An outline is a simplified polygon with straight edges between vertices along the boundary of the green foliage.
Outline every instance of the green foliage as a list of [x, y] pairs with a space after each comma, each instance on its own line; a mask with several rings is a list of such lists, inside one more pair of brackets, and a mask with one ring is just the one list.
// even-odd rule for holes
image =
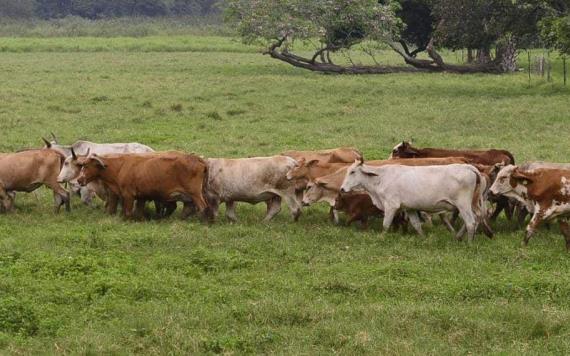
[[541, 24], [541, 34], [542, 38], [548, 47], [557, 49], [559, 51], [564, 54], [570, 54], [570, 15], [568, 16], [555, 18], [553, 17], [544, 20]]
[[0, 17], [29, 18], [36, 16], [45, 19], [62, 18], [68, 16], [78, 16], [91, 19], [130, 16], [146, 16], [150, 17], [165, 16], [200, 16], [217, 13], [218, 9], [216, 5], [217, 0], [0, 0]]
[[229, 0], [227, 6], [227, 18], [237, 26], [238, 32], [246, 42], [253, 42], [261, 39], [269, 43], [286, 37], [289, 41], [317, 39], [324, 45], [335, 49], [348, 48], [365, 39], [380, 40], [391, 36], [396, 29], [398, 24], [391, 6], [380, 4], [375, 0], [319, 0], [315, 1], [293, 0], [284, 1], [280, 0], [261, 1], [257, 0]]

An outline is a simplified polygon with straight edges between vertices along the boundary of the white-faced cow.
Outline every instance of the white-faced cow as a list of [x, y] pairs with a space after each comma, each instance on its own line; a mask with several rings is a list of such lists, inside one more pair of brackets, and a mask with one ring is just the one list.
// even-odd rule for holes
[[207, 195], [210, 204], [216, 215], [220, 203], [226, 203], [226, 216], [233, 221], [237, 220], [235, 213], [235, 202], [245, 202], [253, 204], [266, 201], [267, 207], [266, 221], [270, 220], [281, 210], [281, 200], [285, 201], [289, 207], [295, 221], [299, 218], [301, 211], [301, 203], [296, 193], [295, 182], [287, 180], [287, 174], [297, 163], [294, 159], [286, 156], [274, 156], [270, 157], [259, 157], [239, 159], [207, 159], [209, 170], [207, 189]]
[[[526, 235], [523, 241], [523, 245], [527, 245], [531, 237], [542, 223], [558, 218], [564, 218], [570, 216], [570, 170], [543, 168], [539, 168], [525, 171], [514, 165], [510, 165], [503, 168], [499, 173], [495, 182], [491, 188], [491, 192], [498, 195], [503, 195], [517, 199], [527, 207], [528, 211], [532, 212], [533, 216], [526, 230]], [[560, 228], [565, 238], [567, 250], [570, 250], [570, 229], [568, 224], [564, 219], [559, 219]]]
[[82, 202], [87, 205], [91, 205], [92, 199], [96, 196], [106, 202], [107, 197], [107, 193], [103, 185], [97, 181], [91, 183], [84, 187], [79, 186], [75, 179], [78, 175], [77, 170], [73, 163], [74, 159], [74, 155], [86, 156], [90, 153], [99, 155], [137, 153], [144, 153], [155, 152], [152, 148], [136, 142], [130, 143], [110, 143], [102, 144], [80, 140], [68, 146], [59, 144], [55, 135], [51, 133], [53, 139], [51, 142], [42, 137], [45, 143], [45, 148], [49, 148], [63, 154], [66, 158], [65, 162], [63, 166], [64, 173], [60, 175], [60, 182], [68, 182], [72, 191], [80, 195]]
[[418, 212], [439, 213], [457, 209], [465, 224], [468, 236], [468, 242], [472, 241], [482, 214], [483, 197], [481, 184], [482, 180], [481, 175], [474, 166], [463, 164], [454, 164], [442, 166], [415, 166], [387, 165], [376, 167], [364, 164], [360, 161], [353, 164], [348, 170], [341, 188], [341, 192], [348, 192], [358, 189], [363, 189], [370, 195], [375, 205], [384, 212], [384, 220], [383, 224], [385, 232], [389, 229], [396, 214], [401, 211], [405, 211], [412, 225], [419, 235], [423, 235]]

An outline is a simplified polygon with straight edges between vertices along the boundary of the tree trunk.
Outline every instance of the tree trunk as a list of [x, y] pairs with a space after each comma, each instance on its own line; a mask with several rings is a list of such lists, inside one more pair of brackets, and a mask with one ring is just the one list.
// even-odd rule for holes
[[468, 64], [472, 64], [474, 61], [473, 49], [472, 48], [468, 48], [467, 51], [467, 62]]
[[491, 62], [492, 62], [491, 53], [489, 48], [485, 48], [485, 47], [477, 50], [477, 57], [476, 62], [479, 64], [487, 64]]
[[510, 36], [505, 39], [505, 42], [497, 47], [496, 54], [496, 60], [500, 65], [504, 72], [509, 73], [516, 72], [517, 68], [517, 54], [516, 43], [513, 37]]

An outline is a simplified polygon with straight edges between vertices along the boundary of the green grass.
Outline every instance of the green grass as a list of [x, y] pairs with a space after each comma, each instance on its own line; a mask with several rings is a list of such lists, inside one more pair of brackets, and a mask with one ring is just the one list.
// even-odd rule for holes
[[[542, 353], [565, 354], [570, 349], [570, 260], [556, 227], [539, 232], [526, 249], [519, 246], [523, 235], [502, 219], [494, 227], [499, 232], [494, 242], [480, 236], [472, 246], [455, 242], [441, 226], [427, 227], [428, 238], [391, 233], [380, 239], [378, 221], [366, 233], [355, 227], [331, 226], [324, 206], [305, 209], [299, 224], [292, 223], [286, 208], [272, 223], [262, 223], [263, 206], [238, 205], [239, 223], [231, 224], [223, 217], [209, 227], [194, 219], [182, 222], [177, 216], [161, 222], [133, 223], [105, 215], [101, 210], [84, 207], [75, 198], [71, 214], [52, 215], [49, 191], [41, 188], [36, 195], [19, 194], [16, 212], [0, 216], [0, 348], [2, 353], [161, 353], [423, 354]], [[159, 149], [178, 149], [213, 157], [242, 157], [273, 154], [288, 149], [318, 149], [344, 145], [359, 147], [369, 159], [386, 157], [396, 142], [413, 137], [419, 146], [468, 147], [502, 147], [513, 151], [518, 161], [533, 160], [569, 161], [570, 149], [568, 138], [569, 90], [561, 86], [557, 65], [553, 85], [535, 77], [529, 89], [525, 72], [507, 76], [428, 74], [406, 74], [382, 76], [327, 76], [306, 72], [276, 62], [228, 39], [179, 37], [137, 39], [139, 47], [130, 49], [132, 39], [0, 40], [0, 47], [8, 46], [0, 56], [0, 152], [40, 146], [40, 137], [54, 131], [64, 142], [85, 139], [101, 142], [138, 141]], [[95, 53], [80, 50], [69, 53], [58, 45], [103, 48]], [[144, 51], [151, 47], [182, 48], [183, 52]], [[34, 54], [20, 51], [22, 47], [43, 48]]]

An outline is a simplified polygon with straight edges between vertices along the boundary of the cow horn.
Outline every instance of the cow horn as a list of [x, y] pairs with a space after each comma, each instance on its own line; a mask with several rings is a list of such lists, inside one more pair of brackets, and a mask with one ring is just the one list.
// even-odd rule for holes
[[52, 145], [51, 142], [48, 141], [48, 140], [43, 137], [42, 138], [42, 139], [46, 145], [47, 148], [51, 148]]
[[90, 156], [90, 148], [88, 148], [85, 155], [89, 158]]
[[71, 148], [72, 159], [75, 160], [77, 160], [77, 156], [73, 148]]
[[54, 140], [54, 142], [58, 143], [57, 142], [57, 138], [56, 135], [52, 132], [50, 132], [51, 135]]

